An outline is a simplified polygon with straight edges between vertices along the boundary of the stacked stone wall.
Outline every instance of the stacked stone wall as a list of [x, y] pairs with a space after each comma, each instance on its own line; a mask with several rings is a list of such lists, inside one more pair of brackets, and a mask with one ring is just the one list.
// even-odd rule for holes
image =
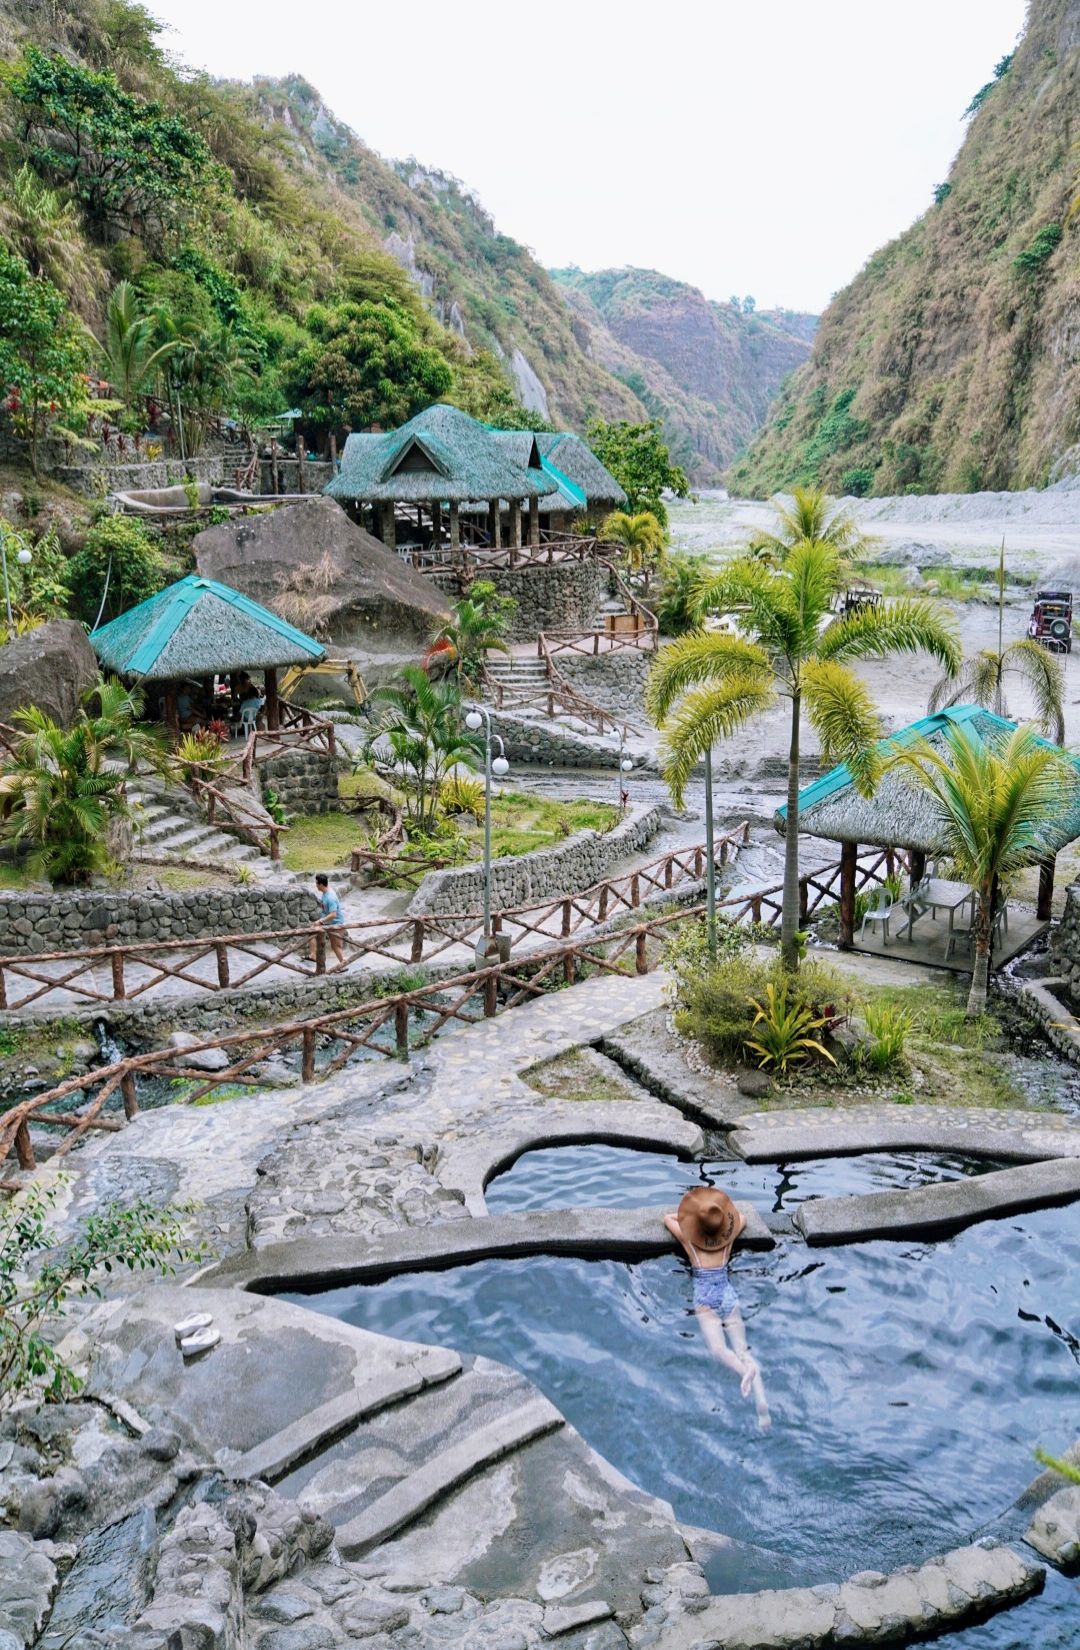
[[654, 654], [650, 651], [635, 648], [589, 656], [571, 652], [562, 652], [555, 655], [555, 666], [578, 692], [608, 711], [627, 718], [643, 729], [647, 724], [644, 707], [645, 683]]
[[338, 777], [345, 764], [340, 759], [315, 750], [291, 749], [261, 764], [259, 770], [264, 796], [267, 789], [272, 789], [287, 813], [304, 815], [323, 814], [339, 807]]
[[541, 630], [586, 629], [594, 625], [605, 587], [607, 570], [594, 560], [580, 562], [572, 561], [485, 572], [482, 576], [494, 583], [501, 594], [514, 597], [518, 604], [511, 635], [513, 641], [533, 640]]
[[66, 893], [0, 892], [0, 952], [4, 955], [74, 950], [100, 945], [203, 938], [209, 935], [290, 929], [310, 922], [320, 914], [313, 892], [305, 889], [253, 889], [237, 888], [134, 893], [91, 890]]
[[1080, 1000], [1080, 882], [1067, 887], [1063, 913], [1053, 936], [1052, 946], [1051, 971], [1067, 983], [1070, 994], [1074, 1001]]

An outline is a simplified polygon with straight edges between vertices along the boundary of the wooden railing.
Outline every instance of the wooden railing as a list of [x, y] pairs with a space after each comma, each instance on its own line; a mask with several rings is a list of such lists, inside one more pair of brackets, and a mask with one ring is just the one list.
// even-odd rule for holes
[[[274, 970], [306, 978], [326, 971], [326, 929], [317, 924], [259, 933], [222, 934], [195, 940], [149, 942], [0, 957], [0, 1008], [19, 1013], [36, 1004], [51, 1008], [46, 999], [58, 992], [88, 1004], [129, 1003], [172, 981], [209, 993], [246, 987]], [[706, 854], [701, 845], [664, 854], [634, 870], [607, 879], [578, 894], [505, 909], [493, 914], [493, 929], [521, 944], [567, 937], [583, 927], [605, 923], [621, 911], [636, 910], [644, 900], [703, 880]], [[481, 911], [369, 920], [341, 925], [350, 963], [412, 965], [431, 962], [452, 947], [474, 943], [484, 930]], [[749, 825], [745, 822], [716, 840], [713, 852], [718, 869], [726, 866], [749, 840]], [[314, 941], [315, 960], [307, 957]]]
[[[253, 1069], [272, 1056], [298, 1055], [301, 1081], [306, 1084], [340, 1071], [358, 1053], [405, 1057], [410, 1049], [410, 1022], [422, 1015], [422, 1041], [426, 1042], [450, 1024], [472, 1025], [541, 996], [553, 988], [572, 985], [586, 973], [645, 974], [660, 959], [656, 944], [675, 924], [703, 915], [704, 905], [697, 904], [575, 941], [568, 937], [511, 961], [469, 969], [441, 982], [382, 996], [331, 1013], [262, 1029], [218, 1036], [194, 1049], [153, 1051], [129, 1057], [68, 1080], [11, 1108], [0, 1120], [0, 1165], [14, 1152], [21, 1170], [32, 1170], [37, 1163], [31, 1127], [63, 1128], [66, 1136], [51, 1154], [52, 1162], [68, 1153], [89, 1130], [116, 1130], [120, 1119], [103, 1115], [109, 1100], [119, 1092], [127, 1119], [137, 1114], [139, 1078], [180, 1078], [197, 1085], [187, 1099], [194, 1101], [223, 1085], [260, 1083]], [[780, 915], [779, 886], [723, 900], [720, 907], [729, 921], [751, 919], [774, 926]], [[182, 1061], [210, 1046], [227, 1051], [227, 1067], [201, 1082]], [[819, 902], [833, 891], [839, 867], [803, 878]], [[886, 864], [885, 852], [862, 856], [864, 883]], [[18, 1191], [18, 1182], [1, 1181], [0, 1190]]]

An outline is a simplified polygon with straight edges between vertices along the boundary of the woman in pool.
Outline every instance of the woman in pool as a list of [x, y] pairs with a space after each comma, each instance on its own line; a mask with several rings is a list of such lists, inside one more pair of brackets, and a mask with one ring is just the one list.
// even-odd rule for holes
[[682, 1247], [691, 1263], [694, 1309], [708, 1347], [715, 1358], [739, 1376], [741, 1394], [754, 1399], [759, 1424], [764, 1430], [772, 1423], [758, 1365], [750, 1353], [737, 1295], [729, 1277], [728, 1264], [734, 1244], [745, 1225], [745, 1220], [724, 1192], [703, 1185], [686, 1192], [675, 1215], [665, 1215], [664, 1224]]

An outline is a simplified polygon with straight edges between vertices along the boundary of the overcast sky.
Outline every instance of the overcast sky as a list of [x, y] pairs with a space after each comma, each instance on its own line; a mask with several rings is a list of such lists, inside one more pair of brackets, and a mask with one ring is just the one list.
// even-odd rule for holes
[[1026, 0], [738, 0], [546, 0], [538, 5], [508, 0], [397, 0], [340, 0], [331, 6], [288, 0], [149, 0], [149, 9], [170, 27], [164, 42], [180, 59], [220, 76], [302, 73], [367, 143], [386, 156], [416, 158], [455, 174], [476, 191], [501, 230], [528, 245], [547, 266], [648, 266], [693, 283], [715, 298], [751, 293], [760, 304], [819, 310], [875, 250], [924, 210], [963, 138], [962, 110], [1018, 38]]

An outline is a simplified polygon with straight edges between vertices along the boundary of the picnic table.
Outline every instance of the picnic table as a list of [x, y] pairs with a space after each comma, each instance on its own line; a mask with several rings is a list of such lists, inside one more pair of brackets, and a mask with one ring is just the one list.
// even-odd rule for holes
[[972, 918], [974, 920], [975, 890], [967, 884], [929, 877], [907, 897], [906, 904], [908, 915], [906, 937], [910, 942], [914, 923], [929, 909], [934, 917], [939, 909], [947, 911], [949, 933], [953, 933], [956, 914], [970, 902], [972, 906]]

